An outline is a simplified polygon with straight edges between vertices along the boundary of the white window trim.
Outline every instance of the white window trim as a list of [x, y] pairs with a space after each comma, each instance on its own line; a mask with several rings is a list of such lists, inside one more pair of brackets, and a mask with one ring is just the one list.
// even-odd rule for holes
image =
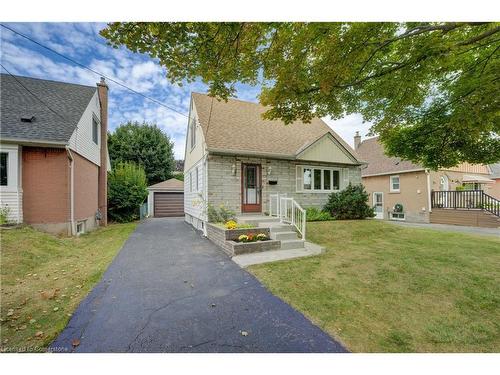
[[[404, 212], [390, 212], [390, 220], [400, 221], [404, 221], [406, 220], [406, 216]], [[404, 215], [403, 216], [402, 218], [396, 218], [393, 216], [395, 214], [400, 215]]]
[[190, 171], [189, 176], [189, 191], [192, 192], [193, 192], [193, 171]]
[[189, 133], [190, 151], [191, 151], [195, 148], [196, 144], [196, 130], [197, 126], [196, 122], [196, 118], [193, 118], [192, 121], [190, 119], [189, 128], [190, 135]]
[[[100, 135], [101, 125], [99, 120], [97, 116], [93, 113], [92, 114], [91, 118], [92, 123], [91, 128], [91, 135], [92, 143], [98, 146], [100, 145]], [[97, 130], [96, 128], [97, 134], [97, 144], [94, 140], [94, 133], [93, 135], [94, 127], [94, 121], [95, 121], [97, 125]]]
[[[301, 193], [327, 193], [338, 192], [341, 190], [342, 178], [343, 178], [342, 173], [343, 173], [342, 168], [307, 165], [296, 165], [296, 180], [300, 179], [301, 183], [301, 190], [297, 189], [297, 182], [296, 185], [296, 192]], [[305, 189], [304, 184], [303, 177], [304, 169], [311, 169], [311, 189]], [[321, 189], [314, 189], [314, 170], [321, 170]], [[323, 170], [327, 170], [331, 171], [330, 176], [330, 185], [331, 189], [323, 189], [324, 185], [324, 174]], [[333, 174], [334, 170], [338, 172], [338, 181], [339, 189], [332, 189], [333, 185]], [[299, 170], [302, 173], [299, 177]]]
[[[401, 185], [400, 176], [398, 175], [391, 175], [390, 178], [390, 192], [393, 193], [399, 193], [400, 191]], [[396, 177], [398, 178], [398, 183], [399, 187], [398, 189], [394, 189], [393, 186], [393, 178], [397, 178]]]
[[199, 185], [200, 187], [199, 180], [199, 167], [196, 167], [195, 171], [196, 181], [196, 191], [199, 192]]
[[0, 185], [3, 189], [9, 187], [10, 178], [9, 173], [10, 175], [10, 168], [9, 164], [11, 156], [9, 152], [7, 151], [3, 151], [3, 149], [0, 153], [2, 154], [6, 154], [6, 164], [5, 168], [6, 176], [6, 184], [4, 185]]

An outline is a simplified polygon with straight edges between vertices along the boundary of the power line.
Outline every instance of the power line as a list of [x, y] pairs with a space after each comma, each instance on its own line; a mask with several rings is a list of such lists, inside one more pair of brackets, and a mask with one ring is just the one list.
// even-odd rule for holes
[[63, 116], [53, 109], [28, 88], [14, 75], [10, 72], [0, 63], [0, 65], [16, 82], [28, 92], [45, 106], [52, 112], [59, 117], [65, 122], [69, 121], [65, 118]]
[[164, 107], [185, 117], [189, 119], [189, 116], [155, 99], [141, 93], [123, 84], [118, 81], [95, 70], [65, 55], [60, 53], [49, 47], [48, 47], [26, 35], [19, 32], [1, 23], [0, 25], [4, 28], [18, 35], [55, 54], [73, 63], [74, 64], [90, 71], [93, 73], [105, 78], [110, 81], [138, 95], [159, 105]]

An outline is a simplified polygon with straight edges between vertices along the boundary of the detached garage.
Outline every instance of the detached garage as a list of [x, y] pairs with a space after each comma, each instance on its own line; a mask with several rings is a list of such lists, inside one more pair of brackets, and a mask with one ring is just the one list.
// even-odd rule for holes
[[184, 216], [184, 183], [176, 179], [169, 179], [169, 180], [158, 183], [147, 188], [149, 192], [148, 199], [148, 211], [150, 217], [180, 217]]

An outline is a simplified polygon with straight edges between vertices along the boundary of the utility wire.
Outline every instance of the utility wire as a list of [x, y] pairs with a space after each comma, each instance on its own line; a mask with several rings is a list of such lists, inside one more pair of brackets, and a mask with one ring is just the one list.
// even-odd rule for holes
[[73, 63], [74, 64], [90, 71], [93, 73], [105, 78], [110, 81], [138, 95], [159, 105], [164, 107], [185, 117], [189, 119], [189, 116], [179, 111], [174, 108], [167, 105], [155, 99], [141, 93], [112, 78], [101, 73], [65, 55], [60, 53], [49, 47], [48, 47], [26, 35], [19, 32], [1, 23], [0, 25], [4, 28], [16, 34], [57, 55]]
[[52, 112], [59, 117], [64, 121], [66, 122], [69, 121], [65, 118], [63, 116], [53, 109], [28, 88], [14, 75], [10, 72], [0, 63], [0, 65], [17, 83], [45, 106]]

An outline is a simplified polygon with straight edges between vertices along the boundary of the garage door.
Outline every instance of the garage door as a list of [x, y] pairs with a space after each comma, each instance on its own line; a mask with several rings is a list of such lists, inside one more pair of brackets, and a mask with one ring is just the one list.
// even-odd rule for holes
[[154, 217], [173, 217], [184, 216], [184, 200], [183, 193], [175, 192], [154, 192]]

